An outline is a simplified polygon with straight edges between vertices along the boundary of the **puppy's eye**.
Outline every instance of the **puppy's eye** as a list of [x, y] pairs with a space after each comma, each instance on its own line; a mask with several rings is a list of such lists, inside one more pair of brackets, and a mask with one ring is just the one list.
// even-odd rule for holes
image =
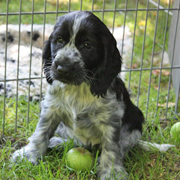
[[89, 42], [85, 42], [84, 44], [84, 48], [89, 49], [91, 49], [91, 44]]
[[57, 42], [61, 44], [65, 43], [64, 42], [63, 38], [61, 37], [63, 36], [58, 36]]

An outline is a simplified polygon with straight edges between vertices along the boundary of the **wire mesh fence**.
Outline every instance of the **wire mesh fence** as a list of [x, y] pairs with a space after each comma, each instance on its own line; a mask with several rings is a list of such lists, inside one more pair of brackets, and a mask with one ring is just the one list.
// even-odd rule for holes
[[[16, 132], [22, 121], [26, 121], [26, 128], [28, 126], [33, 114], [38, 114], [35, 98], [33, 97], [38, 96], [38, 102], [42, 99], [46, 89], [46, 83], [43, 76], [41, 59], [42, 55], [43, 42], [47, 39], [58, 17], [71, 11], [84, 10], [92, 11], [96, 15], [108, 26], [115, 37], [117, 41], [117, 45], [123, 58], [123, 77], [130, 92], [133, 100], [142, 110], [146, 119], [159, 118], [166, 118], [172, 116], [178, 115], [178, 105], [180, 81], [179, 77], [180, 73], [180, 56], [178, 48], [179, 29], [180, 19], [179, 21], [180, 4], [179, 0], [175, 1], [173, 6], [173, 0], [134, 0], [130, 1], [126, 0], [90, 0], [86, 1], [80, 0], [25, 0], [27, 1], [20, 0], [8, 1], [2, 0], [0, 10], [0, 35], [1, 41], [0, 58], [0, 66], [1, 70], [0, 77], [0, 96], [1, 108], [0, 112], [1, 126], [1, 133], [4, 137], [9, 129]], [[172, 85], [172, 78], [174, 78], [175, 86]]]

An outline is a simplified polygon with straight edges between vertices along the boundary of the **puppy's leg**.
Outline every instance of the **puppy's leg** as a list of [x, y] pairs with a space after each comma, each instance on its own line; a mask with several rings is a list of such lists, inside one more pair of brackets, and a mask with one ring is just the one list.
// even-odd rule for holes
[[52, 150], [52, 148], [57, 146], [61, 147], [61, 143], [62, 144], [65, 142], [67, 142], [67, 140], [60, 137], [55, 137], [57, 136], [53, 137], [52, 137], [49, 142], [48, 148], [51, 148]]
[[[111, 131], [109, 127], [105, 132], [109, 132], [110, 133], [106, 133], [102, 141], [102, 150], [100, 158], [100, 167], [99, 165], [100, 170], [99, 175], [101, 180], [109, 179], [113, 180], [117, 179], [124, 180], [128, 178], [128, 174], [125, 169], [123, 165], [123, 159], [128, 150], [135, 145], [140, 138], [142, 133], [138, 130], [134, 130], [130, 132], [129, 132], [127, 127], [122, 127], [120, 131], [116, 130], [117, 134], [115, 132], [114, 136], [111, 136], [112, 132], [114, 131], [112, 127], [111, 126]], [[115, 140], [119, 135], [119, 141]]]
[[37, 164], [37, 160], [46, 153], [47, 147], [49, 143], [49, 139], [53, 136], [54, 132], [58, 126], [60, 122], [60, 118], [57, 114], [55, 110], [52, 110], [52, 108], [44, 105], [46, 104], [45, 102], [42, 108], [41, 115], [39, 123], [38, 123], [35, 131], [31, 137], [28, 139], [30, 140], [29, 144], [19, 150], [15, 151], [13, 155], [11, 160], [14, 162], [18, 161], [19, 157], [21, 159], [26, 158], [31, 162], [34, 164]]
[[128, 176], [123, 165], [122, 158], [120, 155], [120, 153], [118, 151], [118, 147], [117, 145], [109, 144], [110, 145], [105, 145], [102, 149], [100, 160], [100, 164], [99, 168], [100, 172], [99, 171], [100, 180], [104, 180], [109, 179], [113, 180], [118, 179], [125, 180]]
[[[128, 176], [123, 165], [122, 159], [123, 159], [121, 155], [119, 146], [118, 141], [115, 141], [114, 134], [115, 129], [112, 127], [108, 127], [108, 129], [106, 128], [102, 128], [106, 130], [103, 131], [106, 132], [103, 136], [102, 141], [102, 149], [100, 159], [99, 172], [99, 176], [101, 180], [112, 179], [110, 180], [120, 179], [125, 180]], [[120, 135], [118, 134], [117, 134], [118, 136]]]
[[128, 125], [125, 125], [124, 127], [123, 125], [120, 131], [120, 137], [119, 144], [121, 156], [122, 157], [124, 158], [125, 157], [125, 153], [126, 155], [130, 149], [138, 143], [138, 139], [139, 141], [141, 137], [141, 131], [138, 129], [136, 129], [129, 131], [129, 129]]

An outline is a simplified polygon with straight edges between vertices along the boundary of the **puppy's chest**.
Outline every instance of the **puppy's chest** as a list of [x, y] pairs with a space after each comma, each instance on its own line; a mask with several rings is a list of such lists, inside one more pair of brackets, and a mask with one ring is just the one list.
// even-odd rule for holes
[[[63, 93], [62, 104], [60, 108], [60, 110], [64, 116], [64, 122], [66, 125], [66, 120], [68, 125], [75, 130], [80, 129], [85, 129], [94, 126], [101, 121], [102, 117], [101, 117], [104, 112], [107, 116], [106, 110], [108, 109], [108, 105], [107, 104], [103, 104], [102, 99], [103, 98], [99, 98], [92, 96], [92, 95], [89, 91], [85, 89], [83, 90], [75, 89], [73, 93], [73, 91], [69, 92], [68, 91]], [[105, 118], [104, 120], [108, 118], [108, 117]]]
[[100, 142], [100, 138], [105, 124], [107, 124], [112, 113], [112, 111], [113, 105], [112, 105], [110, 100], [106, 100], [102, 98], [98, 98], [93, 96], [90, 91], [88, 86], [82, 84], [82, 86], [78, 87], [68, 87], [61, 89], [56, 98], [56, 101], [57, 105], [56, 111], [60, 117], [61, 117], [63, 122], [70, 132], [70, 133], [84, 144], [93, 144], [91, 145], [97, 144]]

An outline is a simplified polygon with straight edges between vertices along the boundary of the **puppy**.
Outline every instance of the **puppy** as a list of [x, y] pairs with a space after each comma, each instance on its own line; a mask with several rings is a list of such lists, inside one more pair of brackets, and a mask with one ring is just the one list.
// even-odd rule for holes
[[[47, 81], [49, 85], [47, 93], [43, 102], [42, 101], [40, 119], [35, 131], [30, 138], [29, 144], [21, 149], [14, 152], [12, 159], [16, 162], [18, 158], [26, 158], [34, 164], [37, 164], [39, 158], [45, 154], [48, 146], [53, 147], [61, 143], [68, 138], [74, 139], [74, 143], [89, 148], [98, 145], [101, 151], [98, 176], [101, 180], [108, 179], [127, 179], [127, 174], [123, 165], [123, 159], [127, 151], [137, 143], [141, 136], [142, 130], [142, 125], [144, 118], [142, 113], [131, 101], [127, 90], [124, 84], [118, 75], [121, 69], [121, 57], [117, 48], [115, 39], [104, 24], [94, 15], [91, 12], [82, 11], [78, 12], [73, 12], [60, 17], [57, 22], [52, 33], [46, 43], [44, 49], [43, 56], [44, 70]], [[60, 136], [58, 137], [53, 137], [55, 132]]]

